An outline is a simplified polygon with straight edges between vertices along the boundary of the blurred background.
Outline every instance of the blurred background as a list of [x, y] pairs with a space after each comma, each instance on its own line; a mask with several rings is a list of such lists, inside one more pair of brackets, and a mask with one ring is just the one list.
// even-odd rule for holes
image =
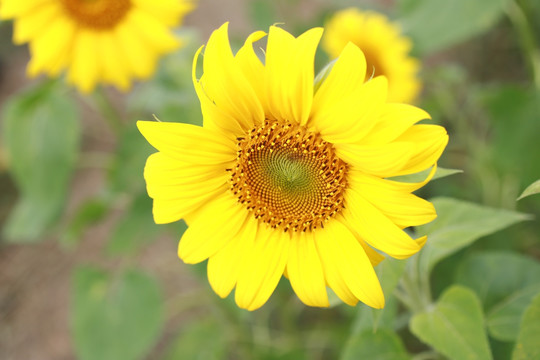
[[[71, 98], [71, 105], [59, 112], [45, 107], [38, 110], [53, 119], [71, 113], [76, 122], [64, 122], [56, 128], [43, 123], [41, 130], [16, 129], [19, 144], [34, 144], [44, 137], [43, 153], [73, 149], [72, 164], [66, 171], [51, 161], [41, 180], [61, 185], [54, 200], [21, 205], [24, 199], [13, 176], [6, 150], [5, 123], [0, 148], [0, 359], [291, 359], [384, 358], [380, 356], [355, 357], [351, 338], [365, 321], [385, 323], [375, 315], [367, 316], [362, 304], [353, 309], [341, 304], [325, 310], [309, 308], [300, 303], [284, 278], [268, 303], [254, 314], [236, 308], [231, 297], [221, 301], [207, 283], [205, 263], [190, 267], [179, 260], [175, 249], [186, 224], [154, 225], [151, 214], [151, 200], [146, 196], [141, 169], [153, 150], [136, 130], [135, 121], [156, 115], [163, 120], [201, 124], [200, 107], [191, 82], [191, 62], [196, 49], [207, 40], [212, 31], [229, 20], [231, 42], [236, 50], [250, 33], [277, 23], [296, 36], [309, 28], [324, 25], [334, 12], [351, 6], [381, 12], [397, 23], [413, 42], [412, 55], [420, 59], [423, 90], [416, 104], [431, 113], [434, 122], [446, 126], [451, 139], [439, 166], [464, 171], [432, 182], [420, 193], [424, 198], [447, 196], [482, 207], [484, 217], [474, 225], [481, 230], [457, 229], [474, 236], [445, 255], [432, 269], [428, 279], [433, 300], [455, 283], [464, 283], [471, 256], [489, 256], [493, 271], [515, 264], [517, 280], [529, 273], [531, 279], [523, 287], [534, 286], [520, 307], [519, 318], [540, 289], [532, 274], [539, 274], [540, 246], [538, 220], [522, 214], [540, 214], [540, 196], [535, 195], [516, 201], [526, 187], [540, 178], [540, 73], [540, 3], [534, 0], [459, 0], [452, 1], [402, 0], [368, 1], [276, 0], [200, 0], [177, 33], [187, 41], [186, 47], [161, 59], [155, 76], [124, 93], [107, 86], [100, 94], [81, 95], [64, 84], [45, 85], [47, 78], [27, 79], [25, 70], [29, 59], [27, 46], [13, 46], [11, 21], [0, 21], [0, 124], [8, 114], [7, 105], [23, 93], [37, 88]], [[383, 359], [434, 359], [457, 358], [407, 326], [412, 314], [396, 304], [392, 327], [400, 340], [399, 354]], [[487, 340], [492, 358], [512, 359], [520, 324], [505, 334], [489, 331]], [[331, 59], [321, 50], [317, 52], [316, 73]], [[106, 302], [92, 301], [94, 295], [116, 290]], [[464, 208], [461, 219], [457, 213], [455, 223], [465, 221], [470, 208]], [[488, 318], [491, 304], [482, 303], [484, 313]], [[492, 275], [480, 266], [474, 273]], [[71, 142], [51, 148], [63, 138]], [[120, 127], [106, 118], [119, 118]], [[506, 288], [502, 294], [523, 290]], [[37, 166], [28, 159], [27, 167]]]

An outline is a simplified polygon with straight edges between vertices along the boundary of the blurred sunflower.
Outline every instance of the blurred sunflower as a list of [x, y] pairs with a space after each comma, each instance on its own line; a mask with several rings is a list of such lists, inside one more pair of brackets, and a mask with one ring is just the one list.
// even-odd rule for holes
[[29, 43], [31, 58], [28, 68], [28, 74], [33, 77], [41, 73], [45, 73], [52, 77], [56, 77], [67, 67], [67, 80], [86, 93], [92, 91], [97, 83], [111, 84], [123, 90], [128, 90], [132, 79], [146, 79], [152, 75], [159, 57], [176, 49], [181, 45], [181, 41], [173, 35], [172, 28], [179, 25], [183, 17], [193, 6], [189, 0], [1, 0], [0, 5], [0, 19], [14, 19], [14, 29], [13, 40], [15, 44]]
[[413, 44], [408, 38], [401, 35], [399, 27], [395, 24], [391, 23], [385, 15], [371, 11], [361, 11], [355, 8], [348, 8], [334, 14], [325, 25], [325, 35], [322, 40], [322, 46], [331, 58], [337, 58], [348, 42], [352, 42], [362, 50], [367, 60], [367, 67], [366, 80], [372, 76], [385, 75], [388, 80], [388, 101], [393, 102], [401, 102], [410, 103], [416, 98], [421, 88], [421, 84], [417, 77], [420, 66], [418, 60], [413, 58], [409, 54]]
[[195, 70], [200, 51], [194, 57], [193, 80], [201, 105], [204, 121], [203, 127], [178, 123], [138, 121], [141, 134], [159, 151], [149, 157], [145, 169], [148, 194], [154, 199], [153, 212], [156, 223], [168, 223], [184, 218], [189, 226], [179, 243], [178, 254], [186, 263], [198, 263], [208, 259], [208, 278], [213, 289], [220, 297], [226, 297], [236, 285], [235, 300], [241, 308], [253, 310], [262, 306], [273, 292], [283, 274], [288, 277], [296, 294], [307, 305], [324, 307], [329, 305], [326, 287], [330, 287], [346, 304], [355, 305], [359, 300], [375, 308], [384, 307], [384, 297], [373, 267], [384, 258], [375, 248], [393, 257], [404, 258], [416, 253], [426, 241], [425, 236], [413, 240], [402, 228], [426, 223], [437, 217], [432, 204], [410, 193], [426, 184], [430, 177], [420, 183], [401, 183], [384, 178], [414, 173], [434, 166], [449, 140], [445, 129], [435, 125], [414, 125], [430, 116], [424, 111], [411, 105], [386, 103], [387, 83], [385, 77], [376, 77], [366, 82], [366, 61], [360, 49], [353, 44], [348, 44], [322, 83], [314, 90], [314, 55], [323, 30], [317, 27], [296, 38], [278, 27], [270, 27], [264, 63], [254, 53], [253, 43], [266, 35], [263, 31], [252, 33], [236, 55], [232, 54], [225, 24], [210, 36], [203, 59], [203, 75], [197, 80]]

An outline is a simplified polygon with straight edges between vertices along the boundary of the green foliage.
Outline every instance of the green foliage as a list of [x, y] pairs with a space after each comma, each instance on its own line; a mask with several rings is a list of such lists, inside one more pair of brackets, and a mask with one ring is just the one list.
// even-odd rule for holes
[[410, 325], [411, 331], [423, 341], [452, 360], [473, 359], [492, 359], [492, 356], [483, 324], [484, 319], [480, 302], [475, 293], [468, 289], [460, 286], [453, 286], [445, 291], [434, 307], [413, 316]]
[[369, 359], [378, 360], [406, 360], [411, 358], [407, 353], [401, 340], [397, 334], [387, 329], [382, 329], [375, 332], [371, 330], [366, 330], [350, 338], [344, 350], [340, 359], [345, 360]]
[[218, 322], [210, 319], [203, 320], [191, 323], [184, 327], [179, 333], [177, 338], [167, 352], [163, 360], [191, 359], [196, 360], [220, 360], [226, 358], [227, 348], [227, 329], [223, 328]]
[[517, 200], [519, 200], [525, 197], [536, 194], [540, 193], [540, 180], [537, 180], [527, 187], [518, 198]]
[[133, 253], [140, 249], [141, 247], [150, 243], [156, 236], [159, 232], [160, 228], [154, 224], [152, 214], [152, 201], [146, 193], [142, 193], [136, 197], [124, 215], [116, 225], [112, 233], [107, 246], [107, 252], [111, 255], [119, 255]]
[[451, 1], [441, 0], [402, 0], [401, 11], [401, 22], [405, 33], [412, 37], [417, 51], [424, 55], [445, 49], [465, 41], [489, 29], [502, 17], [506, 0], [455, 0]]
[[76, 272], [73, 279], [71, 314], [75, 349], [79, 359], [84, 360], [128, 360], [141, 359], [154, 344], [163, 326], [164, 314], [162, 295], [159, 287], [154, 279], [138, 270], [131, 270], [120, 273], [110, 274], [102, 270], [90, 267], [81, 267]]
[[540, 333], [540, 293], [533, 300], [531, 304], [527, 307], [523, 315], [519, 334], [514, 352], [511, 360], [535, 360], [540, 359], [540, 342], [537, 340]]
[[492, 208], [450, 198], [437, 198], [431, 200], [436, 208], [438, 215], [437, 219], [430, 223], [417, 228], [419, 233], [428, 235], [428, 241], [420, 254], [420, 272], [429, 273], [435, 264], [442, 259], [471, 244], [478, 239], [519, 222], [530, 219], [528, 215], [512, 211]]
[[3, 140], [11, 173], [20, 193], [20, 199], [3, 229], [5, 237], [13, 241], [24, 242], [41, 240], [62, 212], [78, 153], [80, 137], [80, 129], [77, 109], [64, 92], [63, 88], [51, 82], [28, 90], [11, 98], [5, 105], [2, 113], [3, 123]]
[[456, 282], [468, 287], [476, 293], [482, 303], [486, 316], [486, 322], [490, 335], [499, 340], [508, 341], [515, 341], [519, 330], [519, 326], [524, 309], [536, 294], [540, 292], [540, 263], [532, 259], [520, 255], [503, 252], [485, 252], [471, 256], [463, 262], [457, 273]]

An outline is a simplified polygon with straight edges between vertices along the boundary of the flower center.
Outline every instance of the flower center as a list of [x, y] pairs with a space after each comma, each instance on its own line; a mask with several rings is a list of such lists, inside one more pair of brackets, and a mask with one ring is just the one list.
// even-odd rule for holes
[[235, 168], [231, 170], [230, 182], [232, 191], [254, 216], [275, 228], [281, 228], [285, 231], [306, 231], [320, 227], [343, 208], [344, 193], [347, 186], [347, 164], [336, 156], [333, 145], [323, 140], [319, 134], [311, 133], [301, 126], [267, 120], [261, 127], [252, 128], [247, 137], [238, 139], [238, 154]]
[[132, 6], [131, 0], [61, 0], [61, 2], [67, 12], [77, 23], [90, 28], [102, 30], [112, 28], [120, 22]]

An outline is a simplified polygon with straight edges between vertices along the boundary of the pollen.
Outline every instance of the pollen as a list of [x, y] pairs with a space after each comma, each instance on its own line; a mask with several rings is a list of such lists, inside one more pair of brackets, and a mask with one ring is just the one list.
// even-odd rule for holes
[[130, 9], [132, 5], [131, 0], [62, 0], [60, 1], [68, 15], [79, 24], [94, 29], [103, 29], [103, 30], [112, 28], [119, 23]]
[[323, 140], [320, 134], [310, 132], [303, 126], [266, 120], [262, 126], [253, 128], [244, 138], [238, 138], [238, 149], [235, 167], [231, 169], [230, 184], [231, 190], [238, 199], [255, 217], [275, 228], [279, 228], [285, 231], [310, 231], [319, 227], [342, 210], [344, 205], [344, 196], [347, 186], [347, 164], [337, 157], [333, 145]]

